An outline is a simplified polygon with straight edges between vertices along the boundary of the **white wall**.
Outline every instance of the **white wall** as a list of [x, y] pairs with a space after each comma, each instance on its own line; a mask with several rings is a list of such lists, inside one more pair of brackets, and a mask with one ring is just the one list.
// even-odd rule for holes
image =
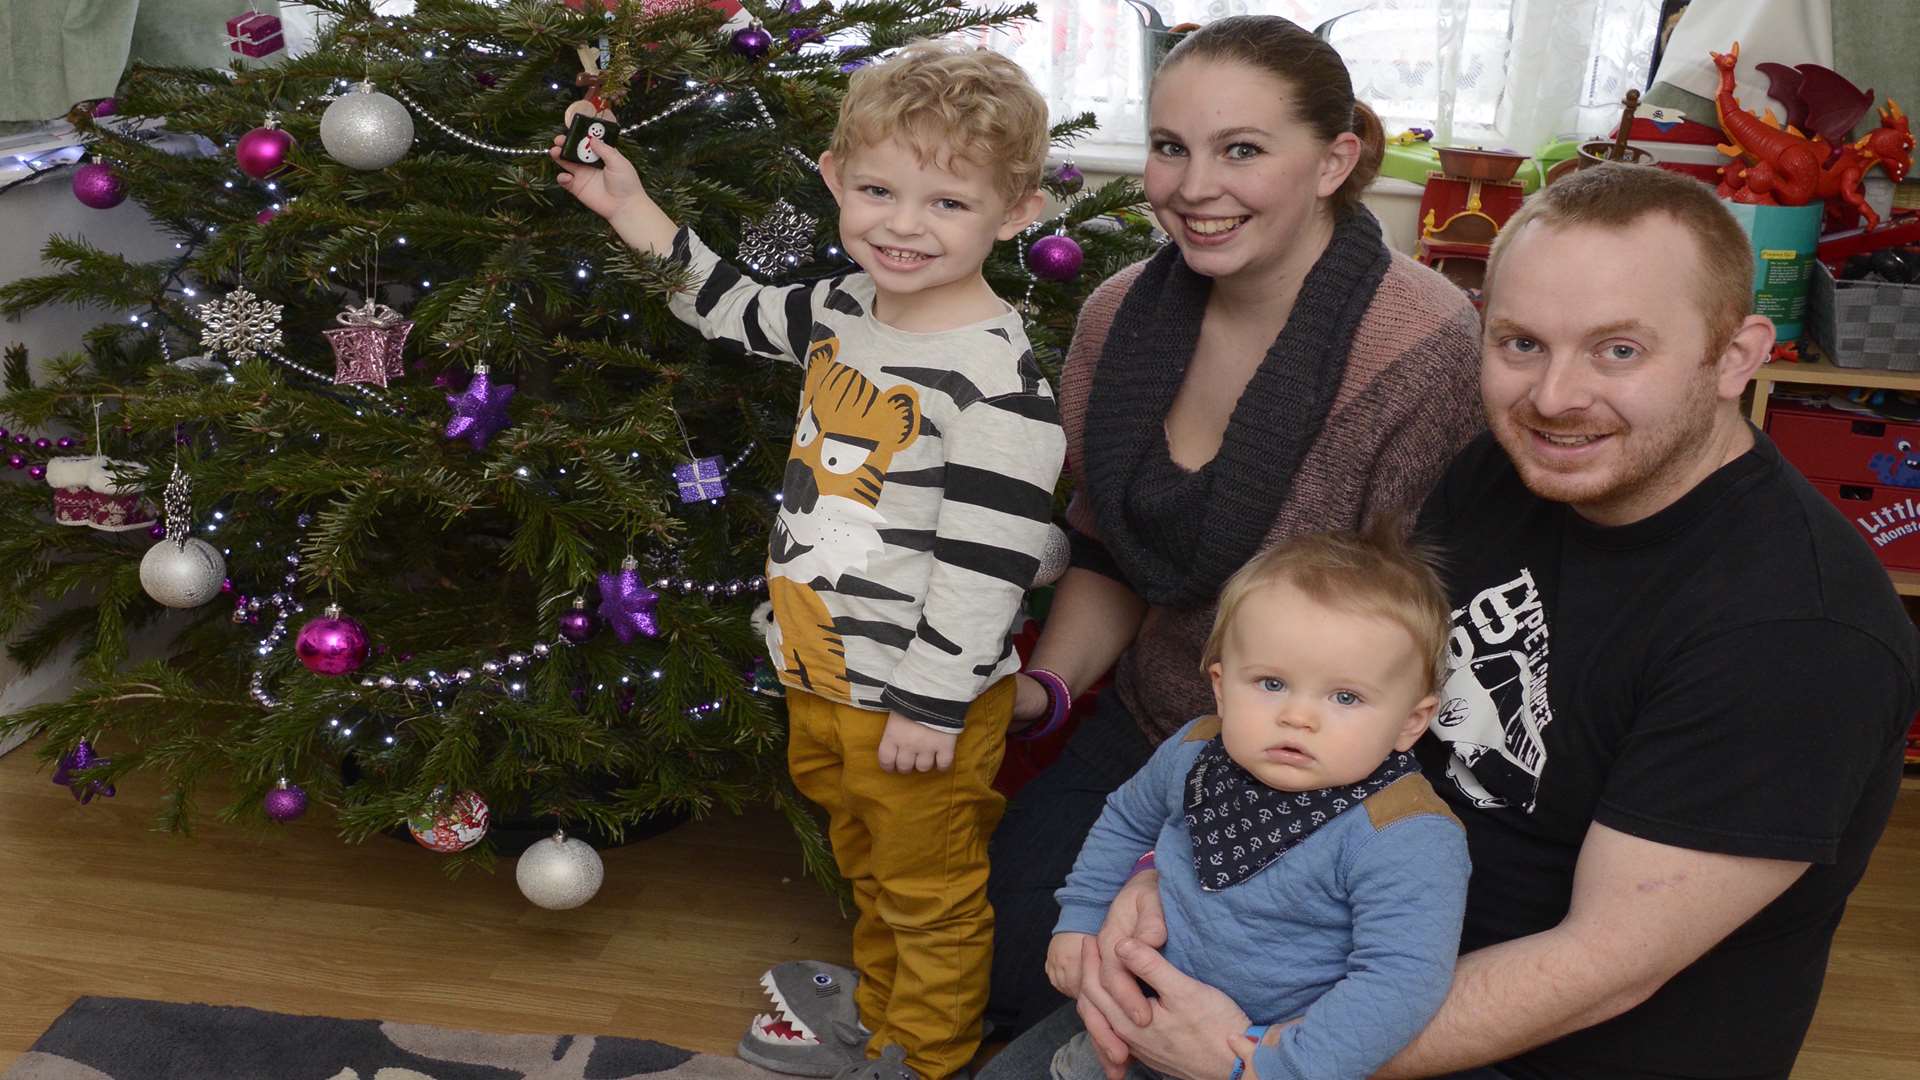
[[[132, 200], [106, 212], [89, 208], [75, 200], [70, 189], [70, 170], [0, 194], [0, 285], [51, 270], [40, 262], [40, 251], [47, 236], [55, 233], [84, 238], [99, 248], [144, 262], [173, 254], [172, 239], [156, 231], [149, 217]], [[0, 323], [0, 344], [25, 343], [37, 367], [51, 357], [79, 350], [83, 332], [123, 313], [59, 305], [28, 312], [17, 322]], [[27, 676], [0, 653], [0, 715], [68, 694], [73, 684], [70, 658], [62, 654]], [[0, 469], [5, 482], [45, 485], [20, 473]], [[0, 739], [0, 753], [4, 753], [25, 736]]]

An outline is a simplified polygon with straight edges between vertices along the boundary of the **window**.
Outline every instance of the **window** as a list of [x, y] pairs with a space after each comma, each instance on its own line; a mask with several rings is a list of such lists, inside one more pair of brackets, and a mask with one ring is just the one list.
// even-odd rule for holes
[[[1415, 125], [1434, 128], [1440, 140], [1532, 150], [1554, 134], [1596, 133], [1611, 128], [1624, 90], [1645, 84], [1657, 28], [1660, 0], [1156, 0], [1162, 23], [1203, 22], [1243, 13], [1278, 14], [1312, 29], [1334, 18], [1329, 38], [1348, 63], [1358, 96], [1376, 109], [1390, 133]], [[1135, 0], [1040, 0], [1038, 21], [988, 35], [988, 44], [1022, 62], [1047, 96], [1057, 117], [1092, 111], [1102, 129], [1075, 152], [1083, 164], [1136, 169], [1144, 158], [1145, 71], [1142, 56], [1143, 20]]]

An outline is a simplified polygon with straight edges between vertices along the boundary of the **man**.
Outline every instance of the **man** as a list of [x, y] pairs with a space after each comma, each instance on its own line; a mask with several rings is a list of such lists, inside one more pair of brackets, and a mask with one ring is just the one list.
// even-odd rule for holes
[[[1422, 511], [1421, 532], [1443, 550], [1454, 609], [1450, 680], [1419, 756], [1430, 779], [1467, 826], [1474, 867], [1459, 965], [1441, 1013], [1380, 1075], [1429, 1076], [1493, 1065], [1488, 1077], [1788, 1077], [1817, 1001], [1832, 934], [1898, 794], [1903, 732], [1916, 706], [1920, 642], [1866, 544], [1740, 415], [1738, 397], [1774, 341], [1769, 320], [1747, 314], [1753, 267], [1747, 238], [1705, 185], [1655, 168], [1605, 165], [1560, 182], [1529, 201], [1500, 235], [1489, 264], [1481, 390], [1492, 433], [1463, 450]], [[1149, 871], [1121, 893], [1097, 951], [1088, 950], [1080, 1013], [1109, 1059], [1124, 1053], [1177, 1076], [1228, 1076], [1244, 1021], [1219, 993], [1172, 970], [1149, 946], [1163, 935]], [[1150, 1006], [1128, 976], [1139, 976], [1160, 993]]]

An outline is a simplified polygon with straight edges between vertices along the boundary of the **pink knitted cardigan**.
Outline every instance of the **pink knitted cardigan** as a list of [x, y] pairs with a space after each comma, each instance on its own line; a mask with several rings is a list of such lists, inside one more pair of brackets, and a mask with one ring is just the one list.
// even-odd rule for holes
[[[1396, 252], [1355, 335], [1332, 412], [1293, 480], [1292, 489], [1267, 533], [1267, 546], [1298, 533], [1361, 527], [1379, 515], [1414, 511], [1456, 452], [1484, 427], [1478, 393], [1479, 317], [1462, 292], [1439, 274]], [[1201, 651], [1212, 624], [1214, 605], [1197, 608], [1151, 607], [1138, 636], [1117, 664], [1115, 689], [1152, 742], [1158, 742], [1190, 719], [1214, 709], [1209, 682], [1200, 668]], [[1060, 382], [1060, 414], [1068, 439], [1068, 464], [1077, 489], [1066, 515], [1073, 528], [1097, 541], [1099, 533], [1081, 469], [1089, 394], [1114, 314], [1141, 268], [1139, 263], [1120, 271], [1094, 291], [1081, 312]]]

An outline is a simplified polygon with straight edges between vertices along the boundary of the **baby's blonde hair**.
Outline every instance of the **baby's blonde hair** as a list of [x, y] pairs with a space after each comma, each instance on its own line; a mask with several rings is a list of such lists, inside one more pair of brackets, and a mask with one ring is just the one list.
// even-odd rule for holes
[[1221, 659], [1226, 635], [1247, 597], [1262, 587], [1289, 583], [1314, 601], [1339, 610], [1386, 619], [1406, 629], [1427, 666], [1427, 690], [1436, 690], [1445, 680], [1450, 621], [1449, 604], [1431, 552], [1405, 539], [1403, 522], [1384, 518], [1363, 533], [1348, 531], [1311, 534], [1290, 539], [1254, 557], [1225, 583], [1219, 600], [1214, 623], [1203, 652], [1202, 672]]
[[1017, 63], [993, 51], [957, 43], [926, 40], [912, 43], [882, 63], [862, 67], [853, 73], [828, 150], [843, 165], [855, 151], [896, 138], [909, 147], [921, 164], [945, 168], [953, 157], [993, 171], [996, 191], [1011, 205], [1038, 189], [1049, 145], [1048, 109], [1043, 98]]

